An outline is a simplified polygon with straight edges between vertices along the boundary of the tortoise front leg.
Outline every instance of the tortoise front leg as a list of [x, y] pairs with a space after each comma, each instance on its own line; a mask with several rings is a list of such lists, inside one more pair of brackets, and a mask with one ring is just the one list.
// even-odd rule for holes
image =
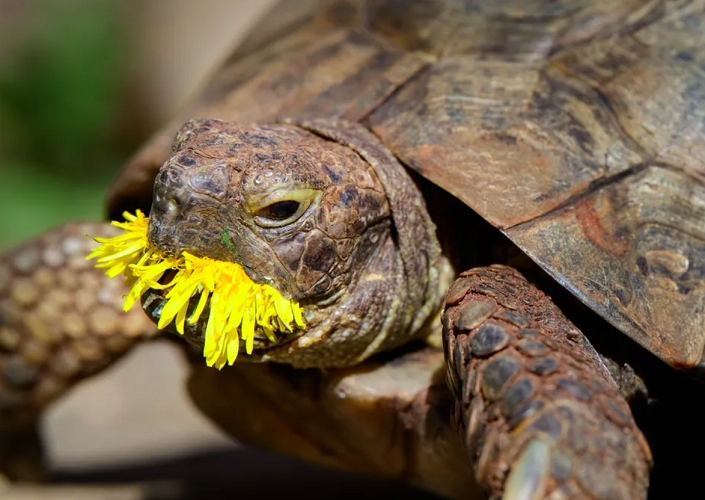
[[35, 422], [42, 408], [62, 394], [78, 381], [103, 369], [139, 340], [154, 335], [158, 330], [139, 307], [127, 313], [122, 312], [122, 296], [127, 292], [120, 280], [111, 280], [84, 258], [96, 244], [85, 235], [109, 237], [120, 232], [106, 224], [75, 223], [56, 228], [25, 244], [0, 256], [0, 472], [12, 479], [37, 479], [41, 476], [40, 449], [36, 434]]
[[646, 499], [651, 461], [650, 450], [634, 421], [629, 409], [596, 352], [583, 335], [565, 317], [547, 296], [531, 285], [516, 271], [503, 265], [465, 271], [449, 290], [443, 320], [448, 382], [456, 397], [454, 420], [474, 463], [476, 479], [489, 490], [491, 498], [515, 499]]

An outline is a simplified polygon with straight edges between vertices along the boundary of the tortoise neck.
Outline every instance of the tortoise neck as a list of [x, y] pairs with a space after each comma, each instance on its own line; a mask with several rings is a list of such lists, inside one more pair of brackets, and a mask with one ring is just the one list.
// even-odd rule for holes
[[398, 259], [400, 282], [386, 292], [395, 295], [395, 301], [399, 302], [395, 319], [387, 318], [394, 325], [394, 331], [372, 352], [367, 352], [366, 356], [401, 344], [413, 337], [428, 331], [429, 320], [437, 315], [452, 275], [448, 260], [443, 256], [436, 234], [436, 227], [428, 213], [423, 196], [405, 169], [374, 135], [361, 125], [343, 121], [313, 120], [295, 124], [318, 135], [351, 148], [373, 168], [385, 190], [392, 216], [391, 236], [394, 246], [395, 257], [386, 257], [385, 265], [389, 266], [389, 259]]

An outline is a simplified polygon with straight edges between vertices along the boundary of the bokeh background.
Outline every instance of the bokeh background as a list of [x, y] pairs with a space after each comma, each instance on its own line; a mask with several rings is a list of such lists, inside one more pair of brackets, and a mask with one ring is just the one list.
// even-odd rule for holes
[[273, 4], [272, 0], [207, 0], [196, 2], [184, 0], [0, 0], [0, 192], [0, 250], [67, 220], [79, 218], [95, 219], [102, 216], [102, 192], [134, 149], [182, 106], [256, 20]]
[[[132, 152], [186, 103], [253, 23], [262, 18], [275, 3], [271, 0], [0, 0], [0, 252], [49, 228], [74, 219], [99, 220], [103, 215], [102, 193]], [[136, 349], [96, 378], [84, 382], [48, 410], [41, 424], [48, 462], [54, 484], [136, 484], [97, 490], [13, 490], [2, 498], [8, 498], [88, 498], [177, 498], [229, 497], [228, 491], [242, 498], [267, 497], [285, 490], [288, 498], [385, 498], [411, 494], [393, 485], [332, 473], [256, 451], [242, 449], [202, 417], [187, 399], [184, 383], [188, 371], [179, 351], [168, 342], [156, 342]]]

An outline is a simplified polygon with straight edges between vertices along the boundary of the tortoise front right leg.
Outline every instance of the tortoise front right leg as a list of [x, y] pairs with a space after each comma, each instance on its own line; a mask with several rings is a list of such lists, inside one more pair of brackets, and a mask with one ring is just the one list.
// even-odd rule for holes
[[528, 283], [518, 272], [502, 265], [465, 271], [449, 290], [443, 320], [448, 382], [456, 397], [454, 420], [474, 464], [477, 481], [486, 487], [492, 499], [515, 500], [559, 499], [640, 500], [646, 498], [651, 461], [650, 450], [632, 417], [630, 410], [597, 354], [587, 340], [543, 293]]
[[111, 280], [84, 258], [96, 244], [85, 235], [109, 237], [121, 232], [106, 223], [68, 224], [54, 229], [23, 245], [0, 256], [0, 473], [12, 479], [34, 480], [41, 478], [40, 451], [35, 425], [40, 411], [74, 384], [106, 367], [139, 340], [156, 335], [157, 329], [140, 308], [135, 308], [128, 313], [122, 311], [123, 296], [127, 291], [120, 280]]

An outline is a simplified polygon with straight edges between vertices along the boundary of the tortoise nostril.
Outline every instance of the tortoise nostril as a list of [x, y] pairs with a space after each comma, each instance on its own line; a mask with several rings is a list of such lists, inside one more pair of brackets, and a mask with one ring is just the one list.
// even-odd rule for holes
[[183, 184], [183, 176], [182, 172], [178, 169], [174, 168], [164, 168], [160, 173], [157, 180], [157, 183], [165, 187], [174, 187], [179, 186]]
[[154, 192], [153, 205], [154, 215], [158, 217], [165, 217], [166, 220], [173, 221], [183, 213], [189, 205], [190, 194], [187, 189], [184, 177], [181, 172], [175, 169], [164, 169], [156, 179]]
[[184, 187], [180, 187], [177, 189], [173, 189], [171, 193], [171, 198], [168, 204], [183, 208], [187, 206], [191, 195], [188, 190]]

